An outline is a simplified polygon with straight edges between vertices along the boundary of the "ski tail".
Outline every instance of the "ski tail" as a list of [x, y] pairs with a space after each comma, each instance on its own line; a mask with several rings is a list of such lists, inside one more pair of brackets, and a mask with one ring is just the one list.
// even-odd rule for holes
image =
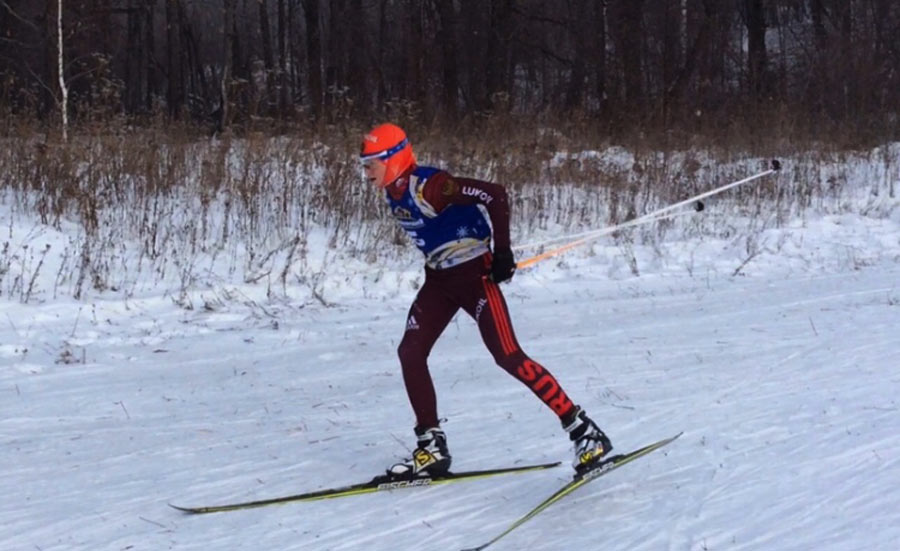
[[560, 462], [533, 464], [484, 470], [466, 471], [431, 477], [395, 478], [385, 475], [380, 475], [367, 482], [297, 494], [266, 499], [219, 505], [191, 507], [169, 504], [173, 508], [188, 514], [205, 514], [255, 508], [289, 503], [313, 501], [366, 494], [377, 492], [444, 484], [469, 480], [475, 480], [508, 474], [517, 474], [553, 468], [559, 466]]

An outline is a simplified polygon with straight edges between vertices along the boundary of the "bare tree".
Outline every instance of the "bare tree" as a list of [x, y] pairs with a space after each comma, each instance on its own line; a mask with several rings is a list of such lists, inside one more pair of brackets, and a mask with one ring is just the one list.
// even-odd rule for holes
[[127, 40], [126, 53], [124, 106], [127, 112], [149, 111], [151, 107], [151, 92], [150, 63], [152, 48], [152, 23], [153, 5], [147, 0], [129, 0], [127, 8]]
[[567, 11], [565, 17], [567, 36], [571, 52], [567, 65], [571, 68], [567, 73], [567, 82], [563, 104], [565, 109], [569, 110], [579, 107], [582, 101], [585, 88], [584, 81], [586, 73], [585, 62], [585, 56], [587, 48], [586, 35], [581, 27], [585, 21], [584, 7], [581, 0], [569, 0], [566, 4]]
[[622, 67], [622, 83], [623, 99], [626, 105], [633, 107], [638, 107], [642, 106], [644, 96], [643, 75], [644, 42], [643, 29], [644, 0], [610, 0], [610, 7], [614, 8], [609, 26], [616, 31], [613, 34], [617, 55]]
[[664, 93], [664, 115], [668, 118], [674, 106], [680, 103], [683, 108], [690, 109], [691, 105], [683, 105], [687, 101], [686, 94], [691, 82], [699, 73], [698, 68], [709, 55], [712, 34], [711, 31], [716, 21], [719, 7], [719, 0], [702, 0], [698, 10], [699, 26], [692, 40], [688, 36], [688, 26], [687, 21], [690, 14], [686, 1], [682, 0], [682, 16], [684, 20], [682, 30], [685, 34], [682, 38], [682, 45], [690, 44], [683, 53], [683, 64], [669, 86]]
[[62, 138], [64, 142], [68, 142], [68, 131], [69, 127], [68, 110], [68, 101], [69, 91], [65, 77], [64, 48], [63, 17], [63, 0], [57, 0], [57, 12], [58, 64], [58, 78], [60, 90], [60, 107], [62, 122]]
[[512, 49], [514, 13], [513, 15], [514, 0], [491, 0], [490, 5], [488, 45], [487, 55], [488, 59], [487, 76], [487, 95], [485, 103], [493, 109], [497, 109], [498, 94], [509, 94], [511, 87], [513, 48]]
[[233, 70], [235, 21], [235, 0], [223, 0], [223, 31], [224, 45], [220, 91], [220, 97], [219, 116], [217, 120], [217, 130], [221, 132], [228, 128], [230, 121], [230, 93]]
[[285, 8], [285, 0], [278, 0], [277, 8], [278, 14], [278, 87], [279, 92], [278, 99], [278, 112], [281, 117], [287, 112], [289, 97], [288, 72], [287, 73], [288, 51], [287, 47], [288, 39], [288, 31], [289, 25], [287, 17], [287, 12]]
[[602, 112], [606, 108], [608, 96], [607, 81], [607, 0], [597, 0], [593, 3], [594, 15], [588, 18], [593, 30], [592, 35], [594, 39], [591, 59], [593, 60], [596, 98]]
[[322, 70], [323, 57], [322, 52], [322, 39], [320, 29], [320, 21], [319, 0], [303, 0], [306, 28], [306, 34], [309, 101], [314, 117], [319, 118], [322, 114], [324, 106], [324, 94]]
[[370, 106], [368, 99], [369, 95], [370, 80], [369, 75], [370, 71], [367, 66], [367, 58], [371, 43], [366, 28], [366, 23], [363, 0], [349, 0], [347, 19], [351, 34], [358, 38], [354, 41], [339, 41], [346, 53], [341, 57], [346, 58], [349, 72], [348, 79], [356, 113], [364, 113], [368, 111]]
[[439, 19], [439, 41], [441, 49], [442, 85], [442, 107], [450, 119], [455, 118], [459, 105], [459, 69], [457, 65], [458, 31], [458, 17], [454, 2], [436, 0]]
[[756, 98], [760, 98], [768, 89], [766, 73], [767, 69], [766, 22], [764, 0], [743, 0], [743, 15], [748, 34], [748, 76], [750, 93]]
[[166, 100], [169, 118], [179, 119], [184, 101], [184, 77], [182, 59], [183, 52], [182, 41], [182, 29], [180, 0], [166, 0], [166, 27], [167, 91]]
[[267, 0], [256, 0], [258, 5], [258, 12], [260, 23], [260, 30], [263, 53], [263, 58], [266, 75], [266, 90], [264, 96], [267, 110], [276, 87], [276, 79], [275, 64], [271, 33], [270, 29]]

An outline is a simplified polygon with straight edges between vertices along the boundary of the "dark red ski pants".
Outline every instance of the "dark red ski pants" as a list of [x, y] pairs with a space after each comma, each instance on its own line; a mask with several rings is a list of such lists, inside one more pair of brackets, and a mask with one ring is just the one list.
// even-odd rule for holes
[[409, 311], [405, 333], [398, 350], [406, 389], [419, 426], [425, 428], [439, 425], [435, 391], [426, 361], [435, 342], [460, 308], [475, 319], [484, 342], [497, 364], [524, 384], [562, 419], [574, 412], [574, 406], [554, 376], [545, 368], [528, 357], [521, 349], [515, 336], [506, 303], [498, 285], [487, 277], [491, 255], [486, 255], [451, 268], [436, 270], [426, 267], [425, 281]]

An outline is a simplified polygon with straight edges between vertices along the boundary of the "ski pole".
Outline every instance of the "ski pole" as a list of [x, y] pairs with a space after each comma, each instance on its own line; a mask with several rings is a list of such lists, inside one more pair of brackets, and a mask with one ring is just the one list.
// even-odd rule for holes
[[[521, 251], [546, 246], [566, 240], [573, 240], [585, 237], [592, 237], [596, 236], [602, 231], [604, 236], [608, 229], [605, 228], [600, 230], [592, 230], [585, 232], [576, 234], [566, 235], [548, 239], [544, 241], [519, 245], [512, 247], [513, 251]], [[690, 214], [690, 213], [682, 211], [681, 212], [665, 213], [658, 215], [652, 217], [649, 213], [646, 217], [645, 223], [656, 222]], [[703, 205], [698, 202], [696, 210], [699, 211], [703, 210]]]
[[767, 170], [737, 181], [730, 183], [644, 215], [617, 225], [581, 234], [580, 238], [545, 252], [521, 261], [516, 264], [518, 269], [526, 268], [548, 258], [556, 256], [585, 243], [620, 230], [663, 219], [666, 213], [692, 203], [775, 173], [781, 169], [781, 163], [777, 160], [771, 160], [771, 167]]

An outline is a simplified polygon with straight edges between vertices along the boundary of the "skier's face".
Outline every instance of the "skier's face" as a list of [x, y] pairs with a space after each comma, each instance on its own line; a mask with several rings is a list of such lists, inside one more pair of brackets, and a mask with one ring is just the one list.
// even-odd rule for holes
[[386, 164], [382, 161], [378, 159], [371, 159], [363, 162], [363, 169], [366, 181], [379, 189], [384, 187], [391, 182], [385, 182]]

